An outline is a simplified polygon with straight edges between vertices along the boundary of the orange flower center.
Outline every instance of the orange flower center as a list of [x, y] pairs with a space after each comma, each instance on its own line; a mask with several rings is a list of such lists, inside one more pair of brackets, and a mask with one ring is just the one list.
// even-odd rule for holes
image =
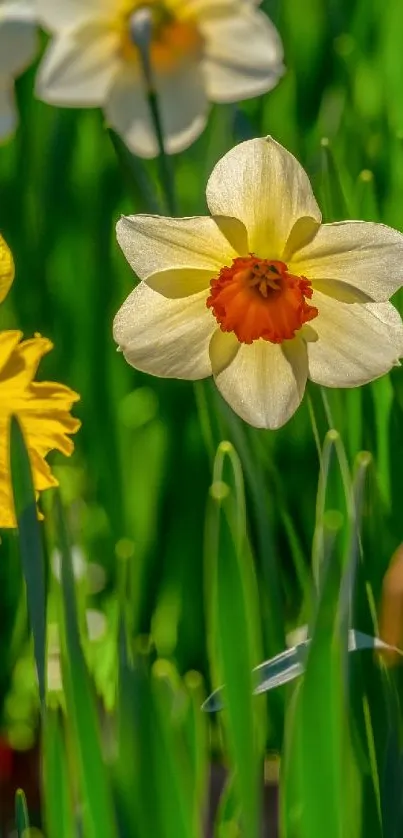
[[138, 5], [124, 20], [121, 38], [121, 54], [126, 61], [133, 62], [138, 62], [139, 57], [138, 48], [134, 41], [131, 29], [133, 20], [137, 12], [142, 9], [148, 9], [151, 14], [152, 22], [152, 30], [150, 48], [150, 61], [152, 67], [160, 72], [167, 72], [174, 69], [188, 58], [202, 51], [202, 38], [195, 23], [191, 20], [178, 20], [168, 11], [162, 3], [152, 1], [146, 6]]
[[290, 274], [284, 262], [258, 258], [253, 253], [246, 257], [236, 257], [230, 267], [224, 266], [217, 277], [211, 281], [211, 291], [206, 304], [211, 308], [222, 330], [234, 332], [240, 342], [249, 344], [260, 338], [277, 344], [293, 338], [302, 325], [316, 317], [319, 311], [307, 302], [312, 296], [311, 282], [307, 278]]

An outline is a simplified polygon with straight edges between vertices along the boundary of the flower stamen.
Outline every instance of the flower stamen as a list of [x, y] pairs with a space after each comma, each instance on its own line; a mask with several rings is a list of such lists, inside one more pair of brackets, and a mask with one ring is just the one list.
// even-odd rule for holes
[[313, 293], [310, 281], [306, 277], [289, 274], [286, 263], [276, 260], [260, 259], [251, 253], [248, 257], [236, 257], [230, 267], [226, 266], [221, 269], [219, 276], [211, 281], [211, 292], [207, 302], [223, 331], [234, 332], [240, 342], [249, 344], [261, 338], [274, 343], [281, 343], [285, 340], [292, 339], [303, 324], [315, 318], [318, 313], [317, 308], [308, 304], [307, 299], [311, 298]]

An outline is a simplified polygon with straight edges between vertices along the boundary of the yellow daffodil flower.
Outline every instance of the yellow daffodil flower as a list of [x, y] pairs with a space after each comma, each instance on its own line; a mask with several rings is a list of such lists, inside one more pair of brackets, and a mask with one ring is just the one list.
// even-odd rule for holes
[[[71, 455], [74, 445], [68, 435], [77, 432], [81, 422], [70, 415], [70, 408], [80, 397], [66, 386], [53, 382], [35, 382], [34, 378], [41, 358], [52, 349], [52, 342], [38, 335], [31, 339], [22, 341], [22, 333], [18, 331], [2, 331], [0, 335], [0, 527], [8, 528], [16, 526], [10, 474], [9, 427], [11, 414], [16, 415], [21, 423], [30, 459], [36, 493], [58, 484], [45, 459], [50, 450], [58, 450], [67, 455]], [[0, 301], [4, 298], [13, 280], [14, 268], [11, 254], [4, 240], [0, 236]]]
[[27, 68], [34, 58], [37, 48], [37, 40], [33, 0], [0, 0], [0, 140], [8, 137], [15, 130], [17, 122], [17, 112], [15, 107], [13, 86], [15, 78]]
[[353, 220], [321, 225], [321, 216], [306, 173], [292, 155], [270, 137], [243, 142], [218, 161], [207, 184], [207, 203], [212, 217], [176, 219], [142, 215], [121, 218], [117, 226], [118, 241], [130, 265], [141, 280], [115, 317], [114, 336], [130, 365], [153, 375], [195, 380], [213, 375], [218, 389], [236, 413], [255, 427], [278, 428], [290, 418], [302, 400], [307, 378], [328, 387], [355, 387], [387, 373], [403, 354], [403, 323], [388, 298], [403, 284], [403, 234], [381, 224]]
[[130, 149], [139, 156], [152, 157], [159, 152], [149, 108], [138, 46], [144, 19], [144, 10], [148, 10], [151, 33], [149, 52], [153, 80], [160, 107], [165, 148], [168, 153], [176, 153], [189, 146], [202, 131], [206, 123], [209, 102], [231, 102], [256, 96], [273, 88], [283, 73], [281, 40], [267, 16], [250, 0], [148, 0], [73, 0], [37, 0], [38, 19], [55, 35], [40, 67], [37, 83], [37, 94], [43, 100], [58, 106], [102, 106], [108, 122], [123, 138]]

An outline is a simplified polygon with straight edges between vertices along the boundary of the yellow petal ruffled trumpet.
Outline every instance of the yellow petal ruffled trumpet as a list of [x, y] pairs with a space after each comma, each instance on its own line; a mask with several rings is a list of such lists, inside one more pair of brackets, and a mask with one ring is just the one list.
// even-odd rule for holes
[[[23, 334], [18, 331], [1, 331], [0, 336], [0, 528], [16, 527], [10, 472], [9, 427], [11, 415], [16, 415], [21, 423], [31, 464], [34, 486], [37, 493], [58, 484], [45, 459], [50, 451], [57, 450], [68, 456], [72, 453], [74, 446], [70, 436], [80, 428], [80, 421], [70, 415], [71, 407], [80, 397], [69, 388], [56, 382], [34, 382], [40, 359], [52, 349], [52, 343], [40, 335], [28, 340], [21, 340]], [[0, 302], [5, 296], [14, 278], [14, 263], [9, 249], [0, 235]]]
[[179, 152], [191, 144], [203, 130], [208, 116], [208, 103], [232, 102], [256, 96], [273, 88], [283, 73], [283, 51], [278, 33], [266, 15], [251, 0], [150, 0], [146, 3], [135, 0], [36, 0], [39, 19], [54, 36], [40, 68], [37, 80], [37, 95], [45, 101], [58, 106], [103, 106], [107, 121], [121, 136], [132, 151], [142, 157], [154, 157], [159, 151], [148, 101], [136, 31], [147, 9], [150, 19], [149, 60], [161, 115], [165, 150], [169, 153]]
[[122, 218], [117, 225], [118, 242], [140, 282], [120, 309], [114, 321], [114, 337], [130, 365], [154, 375], [194, 380], [213, 375], [218, 389], [237, 414], [257, 428], [279, 428], [292, 416], [302, 400], [307, 378], [328, 387], [351, 387], [364, 384], [388, 372], [403, 354], [403, 322], [389, 299], [403, 284], [403, 234], [382, 224], [354, 220], [321, 225], [321, 214], [305, 171], [287, 150], [269, 137], [240, 143], [219, 161], [207, 184], [207, 203], [212, 216], [179, 219], [142, 215]]

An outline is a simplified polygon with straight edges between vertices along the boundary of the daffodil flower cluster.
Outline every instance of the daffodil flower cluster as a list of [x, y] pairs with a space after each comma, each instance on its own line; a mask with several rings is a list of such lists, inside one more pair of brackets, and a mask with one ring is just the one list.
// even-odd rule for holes
[[[74, 447], [70, 435], [75, 433], [80, 426], [80, 421], [70, 415], [71, 406], [80, 398], [71, 389], [59, 383], [34, 381], [40, 361], [52, 348], [52, 342], [38, 334], [27, 340], [22, 340], [22, 332], [16, 330], [0, 331], [0, 528], [12, 528], [16, 526], [10, 471], [9, 428], [11, 415], [16, 415], [21, 423], [31, 464], [34, 486], [37, 494], [50, 487], [59, 485], [45, 458], [51, 450], [57, 450], [68, 456], [72, 453]], [[4, 239], [0, 235], [0, 303], [4, 300], [14, 279], [14, 265], [11, 253]]]
[[219, 161], [208, 180], [206, 197], [211, 216], [176, 219], [145, 215], [121, 218], [117, 226], [117, 239], [130, 265], [141, 281], [117, 313], [113, 333], [129, 364], [153, 375], [194, 380], [213, 376], [221, 395], [244, 420], [259, 428], [279, 428], [299, 408], [308, 378], [326, 387], [356, 387], [386, 374], [403, 357], [403, 325], [400, 315], [388, 299], [403, 285], [403, 234], [382, 224], [356, 221], [321, 224], [321, 214], [306, 173], [294, 157], [270, 137], [240, 143]]

